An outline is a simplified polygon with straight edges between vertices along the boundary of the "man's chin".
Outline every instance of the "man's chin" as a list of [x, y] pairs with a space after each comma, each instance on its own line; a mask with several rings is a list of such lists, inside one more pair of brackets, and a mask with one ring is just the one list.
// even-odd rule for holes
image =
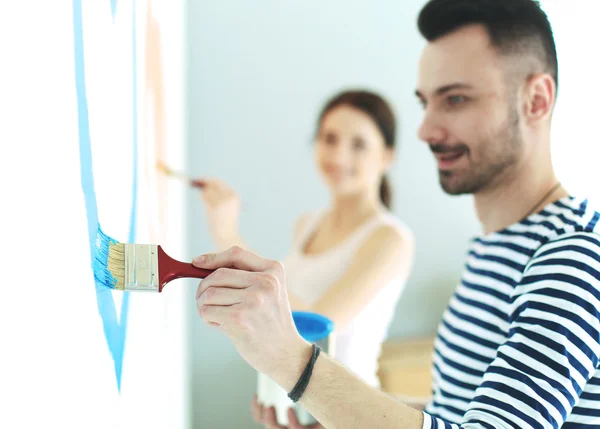
[[445, 193], [455, 196], [459, 195], [470, 194], [474, 193], [475, 191], [474, 187], [470, 183], [465, 183], [458, 178], [456, 173], [449, 171], [443, 171], [439, 170], [439, 181], [440, 185]]

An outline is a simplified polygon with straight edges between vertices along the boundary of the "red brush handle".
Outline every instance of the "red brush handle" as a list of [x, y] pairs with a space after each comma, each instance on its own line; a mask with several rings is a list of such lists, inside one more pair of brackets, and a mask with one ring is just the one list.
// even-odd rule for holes
[[158, 246], [159, 286], [159, 292], [161, 292], [166, 283], [179, 278], [197, 278], [201, 279], [206, 277], [214, 271], [212, 270], [204, 269], [193, 266], [191, 263], [185, 263], [172, 258], [163, 250], [161, 246]]
[[191, 181], [190, 179], [190, 185], [197, 188], [202, 189], [205, 187], [205, 182], [201, 180], [192, 179]]

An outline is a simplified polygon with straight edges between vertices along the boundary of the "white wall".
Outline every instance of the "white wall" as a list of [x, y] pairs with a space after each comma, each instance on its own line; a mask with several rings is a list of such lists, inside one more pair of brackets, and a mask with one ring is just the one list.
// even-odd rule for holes
[[[0, 427], [13, 428], [52, 427], [71, 428], [186, 428], [189, 413], [187, 392], [183, 288], [172, 284], [162, 295], [130, 294], [120, 393], [98, 306], [92, 270], [80, 171], [77, 99], [75, 81], [73, 2], [27, 1], [13, 2], [0, 16], [0, 37], [4, 59], [0, 77], [0, 160], [2, 263], [3, 296], [0, 300], [0, 391]], [[146, 167], [153, 154], [153, 121], [144, 129], [143, 115], [145, 78], [145, 0], [136, 1], [138, 100], [133, 95], [132, 0], [119, 0], [113, 19], [110, 0], [83, 1], [82, 14], [88, 108], [95, 186], [100, 221], [104, 231], [120, 241], [127, 241], [132, 200], [134, 105], [138, 105], [139, 193], [136, 239], [144, 243], [154, 239], [149, 229], [157, 209], [148, 196], [156, 193], [152, 171]], [[165, 68], [166, 108], [173, 116], [167, 117], [168, 159], [176, 165], [182, 162], [183, 135], [182, 102], [183, 39], [182, 22], [183, 3], [170, 1], [160, 17], [169, 64]], [[168, 188], [168, 225], [174, 238], [163, 243], [174, 256], [183, 256], [182, 195], [177, 186]], [[113, 292], [118, 315], [122, 303], [122, 292]]]
[[[241, 220], [242, 233], [252, 246], [265, 255], [276, 258], [284, 256], [290, 242], [292, 222], [301, 212], [327, 204], [327, 196], [313, 168], [311, 140], [318, 111], [329, 96], [347, 86], [369, 87], [385, 94], [395, 106], [400, 120], [399, 158], [392, 175], [396, 199], [395, 210], [413, 229], [417, 238], [417, 259], [416, 268], [400, 304], [391, 332], [392, 336], [408, 336], [434, 333], [437, 323], [459, 276], [467, 239], [478, 228], [469, 198], [449, 198], [439, 189], [434, 161], [429, 151], [415, 136], [422, 112], [414, 97], [418, 57], [423, 43], [416, 29], [416, 16], [423, 2], [305, 1], [284, 2], [273, 0], [257, 2], [214, 2], [189, 0], [187, 13], [189, 46], [188, 92], [189, 170], [196, 175], [215, 175], [228, 181], [240, 192], [246, 207]], [[252, 428], [249, 403], [255, 387], [255, 373], [243, 363], [227, 340], [202, 324], [195, 313], [192, 318], [194, 423], [196, 428], [229, 427]], [[190, 250], [196, 254], [211, 249], [201, 204], [196, 195], [190, 193]]]
[[583, 195], [600, 203], [600, 175], [597, 164], [600, 160], [600, 135], [598, 131], [600, 88], [597, 83], [600, 69], [600, 58], [597, 53], [600, 39], [597, 29], [597, 18], [600, 14], [600, 2], [593, 0], [576, 0], [568, 3], [558, 0], [543, 0], [543, 4], [554, 27], [559, 64], [559, 91], [552, 133], [553, 161], [560, 178], [570, 191], [578, 195]]

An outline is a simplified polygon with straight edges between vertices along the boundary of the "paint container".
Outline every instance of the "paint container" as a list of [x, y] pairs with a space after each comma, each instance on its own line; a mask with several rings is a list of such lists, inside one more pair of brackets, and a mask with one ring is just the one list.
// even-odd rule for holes
[[[288, 393], [267, 376], [259, 372], [258, 377], [257, 395], [259, 403], [266, 407], [274, 406], [278, 424], [284, 426], [288, 426], [288, 409], [293, 408], [301, 425], [310, 425], [318, 422], [298, 403], [294, 404], [288, 397]], [[319, 314], [308, 312], [293, 312], [292, 315], [297, 329], [300, 334], [306, 341], [317, 344], [322, 349], [322, 353], [326, 353], [330, 355], [334, 354], [334, 325], [332, 321], [325, 317]]]

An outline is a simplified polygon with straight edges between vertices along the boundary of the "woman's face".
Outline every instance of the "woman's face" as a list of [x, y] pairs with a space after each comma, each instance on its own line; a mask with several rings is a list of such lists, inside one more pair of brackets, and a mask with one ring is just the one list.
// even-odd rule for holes
[[351, 106], [341, 105], [330, 110], [323, 118], [317, 137], [315, 153], [315, 160], [322, 177], [335, 195], [344, 196], [377, 190], [382, 176], [392, 160], [392, 151], [385, 146], [384, 138], [374, 120], [367, 114]]

